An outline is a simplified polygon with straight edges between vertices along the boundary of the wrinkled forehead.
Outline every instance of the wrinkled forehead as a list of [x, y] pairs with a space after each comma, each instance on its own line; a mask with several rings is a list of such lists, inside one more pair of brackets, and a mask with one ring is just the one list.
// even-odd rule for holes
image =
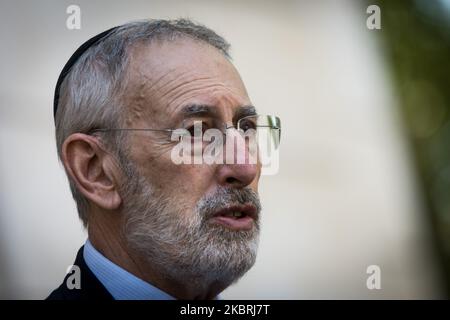
[[149, 44], [141, 44], [133, 48], [130, 53], [130, 60], [127, 75], [127, 86], [124, 97], [126, 108], [126, 120], [128, 125], [166, 123], [181, 116], [187, 105], [205, 105], [215, 108], [214, 112], [224, 118], [231, 118], [244, 106], [251, 105], [244, 85], [238, 72], [229, 60], [217, 49], [205, 43], [186, 38], [182, 38], [171, 41], [156, 41]]

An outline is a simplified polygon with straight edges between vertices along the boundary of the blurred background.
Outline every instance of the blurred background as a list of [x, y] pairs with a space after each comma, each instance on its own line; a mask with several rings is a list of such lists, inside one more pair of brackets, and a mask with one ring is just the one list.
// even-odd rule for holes
[[[56, 154], [52, 108], [54, 87], [60, 71], [72, 53], [82, 42], [106, 29], [135, 19], [188, 17], [206, 25], [225, 37], [231, 43], [233, 60], [241, 74], [254, 104], [261, 112], [280, 116], [283, 128], [280, 156], [280, 169], [277, 175], [261, 177], [261, 196], [263, 205], [262, 232], [258, 259], [253, 269], [221, 296], [226, 299], [385, 299], [449, 298], [450, 278], [450, 0], [372, 1], [329, 0], [313, 1], [76, 1], [0, 1], [0, 10], [0, 175], [0, 299], [42, 299], [61, 282], [78, 249], [87, 237], [79, 221], [66, 178]], [[66, 8], [73, 3], [81, 8], [81, 30], [68, 30]], [[379, 5], [381, 29], [368, 29], [368, 5]], [[367, 267], [379, 265], [381, 288], [369, 290]]]

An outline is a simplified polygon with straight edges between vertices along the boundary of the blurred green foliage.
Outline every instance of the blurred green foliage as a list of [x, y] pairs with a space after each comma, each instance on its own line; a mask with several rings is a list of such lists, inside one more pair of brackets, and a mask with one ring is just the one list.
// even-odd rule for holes
[[429, 218], [432, 223], [436, 245], [440, 254], [446, 279], [447, 295], [450, 291], [450, 0], [434, 0], [398, 1], [386, 0], [375, 2], [381, 9], [381, 21], [382, 29], [378, 31], [385, 45], [387, 59], [390, 64], [408, 134], [412, 143], [417, 167], [429, 210]]

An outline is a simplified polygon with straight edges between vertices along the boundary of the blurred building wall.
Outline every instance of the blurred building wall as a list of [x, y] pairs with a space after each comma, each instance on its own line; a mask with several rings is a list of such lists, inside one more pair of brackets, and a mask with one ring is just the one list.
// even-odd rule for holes
[[[79, 221], [64, 173], [56, 155], [52, 109], [53, 90], [58, 74], [70, 55], [86, 39], [112, 26], [136, 19], [189, 17], [214, 29], [231, 43], [233, 59], [243, 78], [253, 102], [261, 112], [280, 115], [283, 125], [280, 168], [278, 175], [262, 177], [263, 225], [259, 255], [255, 267], [239, 282], [224, 292], [223, 298], [271, 299], [336, 298], [430, 298], [442, 296], [441, 280], [433, 248], [429, 242], [429, 227], [423, 213], [422, 192], [416, 182], [416, 175], [411, 165], [409, 146], [404, 137], [396, 109], [395, 93], [387, 75], [376, 31], [366, 29], [366, 7], [357, 1], [188, 1], [111, 1], [107, 2], [77, 1], [82, 13], [82, 30], [66, 30], [66, 8], [72, 1], [46, 1], [37, 2], [2, 1], [0, 13], [0, 38], [4, 44], [0, 61], [0, 257], [0, 298], [42, 299], [59, 284], [86, 236]], [[368, 290], [366, 269], [370, 264], [381, 267], [381, 290]]]

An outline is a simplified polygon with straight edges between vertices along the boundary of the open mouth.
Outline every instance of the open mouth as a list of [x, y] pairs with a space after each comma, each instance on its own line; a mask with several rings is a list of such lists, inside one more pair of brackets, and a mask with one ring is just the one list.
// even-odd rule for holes
[[212, 217], [211, 222], [214, 223], [219, 224], [229, 229], [238, 231], [239, 230], [248, 230], [252, 229], [254, 222], [257, 218], [257, 211], [255, 206], [251, 204], [244, 205], [236, 205], [230, 206], [220, 210]]

